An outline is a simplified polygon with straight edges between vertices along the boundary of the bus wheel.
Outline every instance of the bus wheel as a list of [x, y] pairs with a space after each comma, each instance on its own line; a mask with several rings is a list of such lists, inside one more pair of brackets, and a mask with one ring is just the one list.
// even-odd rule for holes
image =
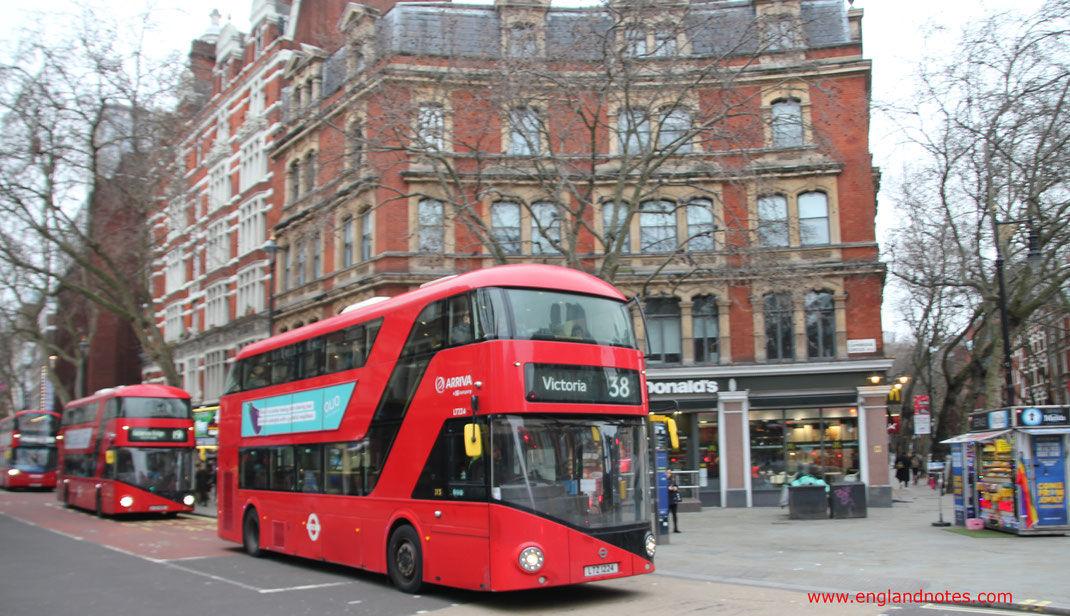
[[252, 509], [246, 514], [243, 525], [243, 546], [246, 553], [253, 557], [259, 557], [262, 553], [260, 546], [260, 536], [256, 510]]
[[422, 558], [419, 538], [412, 526], [402, 525], [394, 531], [389, 540], [387, 560], [389, 578], [395, 587], [406, 593], [418, 593], [423, 584], [422, 573]]

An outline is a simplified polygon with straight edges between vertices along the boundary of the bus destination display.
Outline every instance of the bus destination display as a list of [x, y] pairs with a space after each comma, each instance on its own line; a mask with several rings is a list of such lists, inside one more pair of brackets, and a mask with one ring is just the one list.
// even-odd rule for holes
[[642, 401], [638, 371], [608, 367], [582, 366], [555, 364], [526, 364], [525, 369], [525, 388], [527, 400], [531, 402], [565, 402], [578, 403], [640, 405]]

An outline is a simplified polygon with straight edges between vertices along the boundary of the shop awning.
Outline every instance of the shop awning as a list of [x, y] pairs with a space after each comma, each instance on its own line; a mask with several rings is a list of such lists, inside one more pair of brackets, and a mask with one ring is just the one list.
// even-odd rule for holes
[[1008, 428], [1003, 430], [999, 430], [983, 432], [968, 433], [960, 435], [941, 441], [941, 443], [946, 444], [973, 442], [981, 442], [991, 440], [1011, 432]]
[[1070, 434], [1070, 426], [1065, 427], [1053, 427], [1047, 428], [1041, 427], [1025, 428], [1021, 428], [1022, 431], [1032, 435], [1055, 435]]

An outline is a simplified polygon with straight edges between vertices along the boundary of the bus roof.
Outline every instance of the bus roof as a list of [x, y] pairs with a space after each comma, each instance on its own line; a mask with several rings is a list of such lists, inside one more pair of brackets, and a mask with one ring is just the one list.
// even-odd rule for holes
[[515, 264], [497, 266], [446, 277], [427, 283], [417, 288], [387, 299], [359, 307], [305, 326], [247, 345], [236, 355], [238, 359], [282, 347], [330, 331], [372, 319], [414, 304], [421, 305], [428, 302], [478, 288], [491, 287], [505, 287], [554, 290], [602, 296], [623, 301], [628, 299], [609, 283], [584, 272], [561, 266], [541, 264]]
[[177, 398], [190, 399], [189, 393], [179, 388], [161, 384], [134, 384], [102, 389], [86, 397], [68, 402], [67, 407], [113, 397], [146, 397]]

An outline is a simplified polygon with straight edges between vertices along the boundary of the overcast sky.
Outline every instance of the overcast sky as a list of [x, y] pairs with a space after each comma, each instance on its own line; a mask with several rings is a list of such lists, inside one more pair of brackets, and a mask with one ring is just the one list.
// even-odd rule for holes
[[[964, 22], [990, 11], [1015, 10], [1028, 13], [1042, 5], [1042, 0], [855, 0], [854, 7], [864, 9], [863, 28], [864, 56], [873, 61], [873, 98], [875, 102], [905, 102], [910, 99], [915, 68], [919, 59], [945, 52]], [[163, 25], [152, 42], [161, 54], [175, 50], [186, 53], [191, 40], [203, 34], [210, 24], [209, 15], [216, 8], [242, 31], [248, 31], [251, 0], [36, 0], [32, 3], [22, 2], [6, 12], [4, 23], [0, 27], [0, 44], [9, 44], [18, 38], [18, 29], [30, 21], [42, 22], [42, 26], [60, 25], [79, 11], [71, 6], [92, 6], [113, 14], [133, 14], [151, 7]], [[883, 177], [878, 212], [878, 239], [883, 240], [885, 233], [895, 223], [894, 188], [904, 163], [909, 159], [893, 126], [882, 114], [874, 112], [870, 134], [874, 163], [882, 169]], [[945, 27], [944, 35], [939, 40], [924, 37], [930, 24]], [[554, 0], [554, 4], [580, 5], [593, 4], [590, 0]], [[893, 328], [893, 317], [885, 307], [885, 330]], [[34, 16], [39, 11], [47, 12], [43, 20]], [[494, 0], [469, 1], [469, 3], [488, 4]]]

